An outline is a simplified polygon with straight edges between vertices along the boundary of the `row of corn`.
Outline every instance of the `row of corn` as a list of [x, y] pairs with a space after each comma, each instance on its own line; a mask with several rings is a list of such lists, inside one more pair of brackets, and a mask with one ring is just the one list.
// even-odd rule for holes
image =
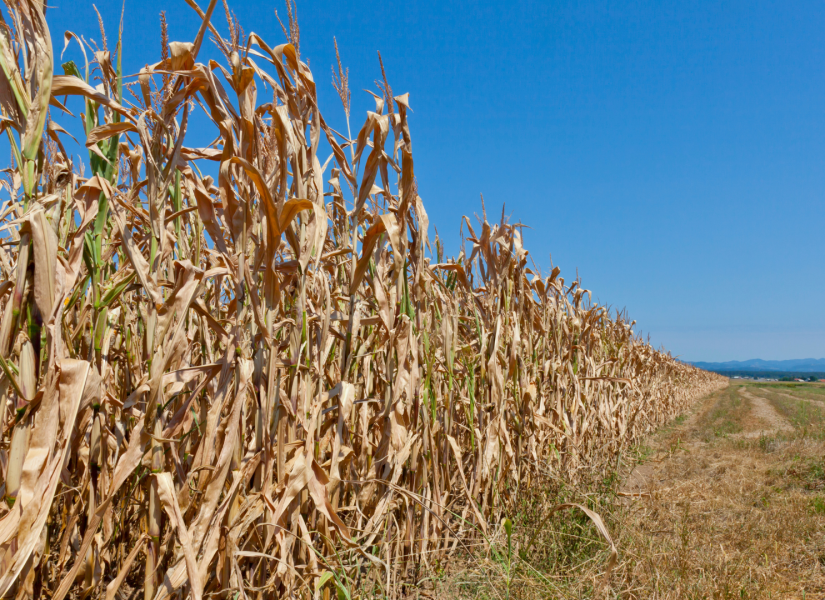
[[[169, 42], [165, 19], [159, 59], [132, 78], [122, 75], [120, 37], [111, 48], [102, 25], [99, 45], [67, 31], [65, 40], [84, 60], [55, 67], [56, 56], [41, 0], [8, 0], [0, 33], [0, 127], [7, 136], [12, 165], [2, 180], [0, 263], [0, 404], [3, 408], [1, 458], [0, 597], [252, 598], [390, 595], [471, 540], [483, 540], [525, 489], [553, 477], [574, 482], [582, 471], [605, 462], [721, 384], [719, 377], [690, 367], [644, 343], [622, 316], [592, 303], [588, 292], [554, 272], [545, 276], [530, 262], [518, 224], [464, 218], [460, 255], [446, 260], [440, 239], [429, 239], [427, 214], [416, 187], [407, 94], [394, 96], [382, 68], [373, 110], [353, 137], [347, 72], [338, 64], [334, 78], [346, 118], [347, 134], [332, 129], [319, 110], [315, 79], [299, 52], [300, 33], [293, 4], [283, 29], [290, 43], [273, 46], [243, 28], [225, 6], [189, 4], [200, 30], [192, 42]], [[72, 137], [62, 124], [83, 134], [89, 158], [81, 162], [65, 149]], [[203, 148], [186, 145], [187, 132], [211, 126], [214, 142]], [[198, 60], [207, 43], [222, 60]], [[226, 13], [229, 35], [217, 31], [221, 11]]]

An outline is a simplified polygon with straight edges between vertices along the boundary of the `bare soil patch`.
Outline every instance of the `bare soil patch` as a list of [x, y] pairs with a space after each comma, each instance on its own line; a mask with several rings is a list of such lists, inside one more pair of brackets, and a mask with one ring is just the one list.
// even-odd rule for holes
[[738, 393], [749, 400], [751, 407], [751, 411], [746, 423], [747, 425], [746, 430], [739, 435], [743, 437], [753, 438], [768, 435], [772, 435], [781, 432], [786, 432], [793, 431], [793, 427], [789, 421], [781, 416], [766, 398], [754, 394], [743, 387], [738, 390]]

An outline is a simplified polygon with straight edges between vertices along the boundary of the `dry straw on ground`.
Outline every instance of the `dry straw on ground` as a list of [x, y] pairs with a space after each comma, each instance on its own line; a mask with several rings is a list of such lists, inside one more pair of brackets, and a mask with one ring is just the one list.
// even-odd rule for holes
[[[539, 472], [575, 479], [578, 469], [603, 461], [716, 386], [718, 380], [647, 346], [621, 318], [593, 305], [579, 284], [529, 268], [518, 225], [465, 220], [472, 253], [445, 261], [438, 240], [428, 241], [427, 215], [416, 188], [406, 94], [394, 97], [383, 70], [375, 105], [354, 139], [331, 130], [318, 109], [314, 76], [299, 56], [297, 12], [291, 4], [284, 30], [291, 43], [271, 47], [254, 33], [247, 35], [228, 9], [229, 38], [218, 34], [214, 0], [204, 10], [188, 0], [201, 27], [194, 42], [169, 42], [164, 20], [161, 56], [132, 80], [121, 78], [121, 42], [84, 47], [88, 65], [65, 64], [60, 76], [40, 0], [9, 1], [0, 31], [0, 107], [14, 162], [4, 183], [0, 343], [3, 419], [2, 463], [4, 507], [0, 520], [0, 595], [113, 598], [131, 591], [146, 598], [296, 596], [394, 593], [414, 566], [425, 568], [470, 537], [480, 538]], [[64, 121], [83, 119], [89, 164], [76, 163], [64, 149]], [[217, 140], [208, 147], [187, 147], [186, 132], [195, 111], [204, 111]], [[223, 63], [197, 61], [208, 38], [222, 51]], [[336, 82], [349, 121], [348, 75], [339, 65]], [[66, 112], [66, 104], [83, 108], [77, 118]], [[68, 32], [67, 43], [84, 43]]]

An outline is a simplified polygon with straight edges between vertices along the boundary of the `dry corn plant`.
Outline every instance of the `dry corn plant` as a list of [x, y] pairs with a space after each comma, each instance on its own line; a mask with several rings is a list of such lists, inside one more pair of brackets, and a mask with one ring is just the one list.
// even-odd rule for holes
[[[434, 262], [426, 213], [415, 182], [407, 94], [394, 97], [383, 72], [374, 106], [354, 139], [331, 130], [318, 108], [314, 76], [298, 54], [297, 12], [290, 5], [286, 44], [271, 47], [228, 14], [230, 39], [222, 37], [212, 23], [215, 0], [204, 10], [188, 0], [202, 24], [194, 42], [168, 42], [164, 22], [161, 59], [124, 82], [120, 40], [114, 49], [92, 47], [69, 31], [65, 39], [81, 44], [87, 64], [66, 63], [58, 76], [42, 0], [8, 0], [0, 31], [0, 106], [13, 161], [4, 178], [0, 351], [3, 418], [0, 596], [117, 597], [127, 593], [152, 598], [324, 597], [341, 593], [394, 593], [412, 566], [425, 568], [465, 538], [482, 536], [542, 468], [572, 479], [580, 467], [604, 461], [717, 386], [720, 378], [687, 366], [643, 343], [622, 318], [592, 305], [578, 281], [566, 285], [557, 268], [547, 278], [528, 266], [518, 224], [465, 221], [473, 251], [445, 261], [437, 238]], [[61, 140], [68, 96], [80, 97], [89, 164], [74, 164]], [[209, 147], [186, 146], [186, 131], [196, 110], [203, 110], [217, 137]], [[349, 122], [348, 75], [339, 64], [335, 81]], [[207, 34], [226, 60], [197, 62]], [[328, 161], [318, 155], [323, 139], [332, 152]], [[218, 179], [202, 174], [211, 160]]]

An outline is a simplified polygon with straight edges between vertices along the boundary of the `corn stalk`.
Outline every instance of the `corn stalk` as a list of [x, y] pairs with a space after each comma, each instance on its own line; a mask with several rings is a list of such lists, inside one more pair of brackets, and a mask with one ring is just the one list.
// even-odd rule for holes
[[[383, 71], [374, 106], [353, 140], [333, 130], [321, 114], [313, 74], [299, 56], [297, 17], [290, 4], [288, 43], [272, 46], [228, 16], [228, 39], [213, 25], [214, 0], [204, 10], [189, 0], [201, 25], [193, 42], [168, 42], [124, 95], [120, 40], [114, 54], [98, 48], [82, 70], [69, 62], [54, 76], [50, 39], [40, 0], [7, 2], [8, 27], [0, 27], [0, 107], [14, 162], [1, 215], [8, 239], [0, 248], [0, 353], [3, 435], [0, 457], [6, 506], [0, 517], [0, 595], [113, 598], [139, 587], [145, 599], [267, 596], [314, 597], [322, 593], [389, 593], [420, 568], [426, 570], [509, 514], [523, 490], [552, 477], [574, 482], [585, 471], [615, 460], [621, 451], [720, 385], [724, 379], [681, 363], [638, 337], [625, 317], [593, 304], [581, 283], [529, 266], [519, 225], [482, 216], [462, 222], [469, 234], [458, 257], [447, 259], [437, 237], [433, 257], [426, 210], [416, 187], [407, 94], [394, 95]], [[90, 168], [75, 165], [61, 142], [63, 103], [80, 99]], [[213, 127], [215, 142], [206, 148], [187, 145], [187, 133], [196, 117], [199, 127]], [[197, 60], [207, 32], [223, 55], [223, 62]], [[346, 76], [339, 64], [337, 84], [349, 128], [350, 108]]]

